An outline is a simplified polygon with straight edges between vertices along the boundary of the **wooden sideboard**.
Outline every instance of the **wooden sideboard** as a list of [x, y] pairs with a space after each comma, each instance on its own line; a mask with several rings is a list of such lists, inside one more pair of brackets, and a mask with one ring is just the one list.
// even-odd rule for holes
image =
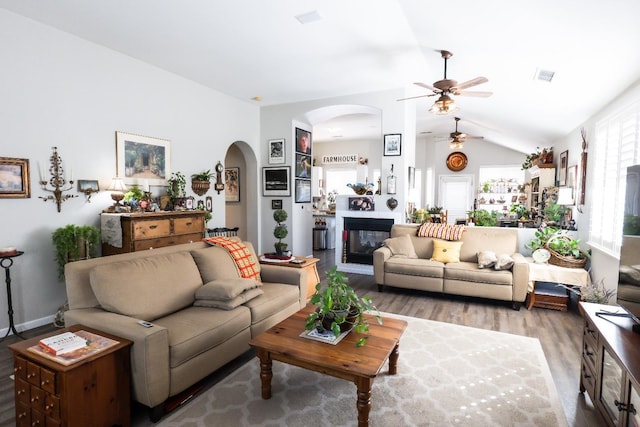
[[198, 241], [204, 237], [205, 225], [205, 211], [194, 211], [167, 212], [128, 214], [119, 214], [122, 233], [122, 247], [117, 247], [105, 242], [102, 245], [102, 256], [152, 249]]
[[640, 334], [632, 332], [632, 321], [627, 318], [611, 316], [611, 312], [622, 312], [622, 309], [612, 306], [580, 302], [579, 307], [584, 320], [582, 360], [580, 387], [581, 393], [586, 391], [608, 426], [624, 427], [629, 426], [636, 426], [640, 424]]

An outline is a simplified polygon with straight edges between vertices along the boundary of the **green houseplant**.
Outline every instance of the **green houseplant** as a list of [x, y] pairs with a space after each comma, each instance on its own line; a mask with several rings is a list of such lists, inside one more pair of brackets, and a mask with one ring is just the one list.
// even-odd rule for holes
[[545, 206], [544, 211], [544, 217], [547, 223], [558, 223], [563, 217], [567, 210], [567, 208], [561, 205], [559, 205], [553, 202], [550, 202]]
[[209, 190], [210, 186], [210, 181], [213, 174], [210, 170], [206, 170], [196, 174], [191, 175], [191, 187], [194, 192], [199, 196], [203, 196]]
[[274, 236], [279, 240], [274, 244], [277, 255], [281, 255], [287, 251], [288, 244], [281, 241], [288, 235], [288, 231], [285, 222], [288, 216], [286, 210], [282, 209], [276, 209], [273, 214], [273, 218], [277, 224], [273, 232]]
[[91, 226], [78, 226], [70, 224], [55, 230], [52, 234], [52, 241], [55, 248], [55, 257], [59, 279], [64, 281], [64, 267], [66, 263], [82, 259], [92, 258], [96, 256], [98, 247], [100, 243], [100, 231], [97, 227]]
[[144, 197], [144, 192], [137, 185], [133, 185], [124, 195], [124, 200], [128, 202], [132, 200], [139, 201]]
[[494, 210], [490, 211], [483, 209], [466, 212], [473, 221], [476, 226], [496, 226], [498, 219], [498, 212]]
[[171, 176], [168, 180], [167, 194], [173, 204], [177, 198], [185, 197], [186, 195], [185, 188], [186, 190], [186, 177], [182, 173], [178, 171], [171, 174]]
[[[366, 334], [369, 330], [369, 324], [363, 314], [368, 311], [375, 311], [377, 323], [382, 324], [381, 316], [369, 297], [359, 297], [352, 287], [348, 286], [348, 279], [344, 273], [337, 271], [337, 266], [333, 266], [327, 273], [328, 281], [326, 288], [322, 289], [321, 283], [316, 284], [316, 291], [310, 299], [311, 304], [316, 305], [316, 310], [309, 315], [306, 320], [305, 329], [310, 330], [318, 328], [332, 331], [335, 337], [339, 337], [340, 333], [351, 328], [357, 333]], [[356, 341], [356, 346], [363, 346], [366, 342], [366, 335]]]

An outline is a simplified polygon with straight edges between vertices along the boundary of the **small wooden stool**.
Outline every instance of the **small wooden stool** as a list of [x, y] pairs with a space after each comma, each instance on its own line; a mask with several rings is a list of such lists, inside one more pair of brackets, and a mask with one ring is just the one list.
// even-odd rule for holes
[[553, 309], [563, 311], [567, 311], [567, 306], [569, 298], [567, 289], [555, 283], [549, 282], [535, 282], [534, 291], [529, 293], [527, 307], [529, 310], [533, 307]]

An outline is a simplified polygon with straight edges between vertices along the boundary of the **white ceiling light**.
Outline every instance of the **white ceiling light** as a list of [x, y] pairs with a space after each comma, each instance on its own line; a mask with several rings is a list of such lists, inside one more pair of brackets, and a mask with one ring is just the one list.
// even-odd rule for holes
[[442, 94], [431, 107], [428, 112], [438, 115], [445, 115], [453, 112], [457, 110], [458, 108], [454, 101], [450, 96], [446, 94]]
[[534, 80], [542, 81], [547, 82], [551, 82], [555, 74], [555, 72], [554, 71], [546, 70], [539, 68], [537, 68], [534, 76]]
[[307, 24], [321, 20], [322, 18], [317, 11], [313, 11], [295, 16], [295, 17], [302, 25]]

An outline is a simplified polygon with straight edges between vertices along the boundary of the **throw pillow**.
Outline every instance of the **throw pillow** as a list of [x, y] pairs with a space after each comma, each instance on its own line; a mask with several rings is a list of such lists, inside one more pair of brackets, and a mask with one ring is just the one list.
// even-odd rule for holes
[[463, 242], [459, 241], [454, 242], [438, 239], [433, 240], [434, 247], [433, 254], [431, 260], [440, 262], [444, 263], [448, 263], [459, 262], [460, 252]]
[[489, 251], [482, 251], [477, 253], [478, 263], [478, 269], [489, 268], [494, 267], [497, 261], [497, 257], [495, 252]]
[[234, 298], [226, 301], [210, 299], [198, 299], [194, 302], [193, 306], [216, 308], [227, 310], [231, 310], [250, 300], [259, 296], [265, 292], [259, 288], [254, 288], [245, 291], [240, 294]]
[[495, 270], [507, 270], [511, 269], [514, 263], [514, 259], [510, 256], [506, 254], [501, 254], [497, 256], [497, 260], [495, 264]]
[[400, 236], [384, 240], [383, 244], [391, 251], [392, 255], [397, 256], [404, 256], [408, 258], [418, 258], [418, 257], [414, 249], [413, 244], [409, 235], [405, 234]]
[[236, 279], [214, 280], [198, 288], [195, 293], [195, 298], [198, 300], [220, 300], [227, 301], [236, 297], [245, 291], [262, 286], [262, 283], [251, 279], [237, 278]]
[[243, 242], [236, 238], [220, 237], [212, 237], [203, 239], [206, 243], [224, 248], [231, 256], [236, 264], [241, 277], [253, 279], [257, 281], [261, 281], [260, 272], [260, 266], [252, 246], [249, 242]]
[[417, 234], [420, 237], [433, 237], [435, 238], [453, 241], [457, 241], [461, 240], [466, 226], [464, 225], [450, 225], [439, 223], [424, 222], [418, 229]]

